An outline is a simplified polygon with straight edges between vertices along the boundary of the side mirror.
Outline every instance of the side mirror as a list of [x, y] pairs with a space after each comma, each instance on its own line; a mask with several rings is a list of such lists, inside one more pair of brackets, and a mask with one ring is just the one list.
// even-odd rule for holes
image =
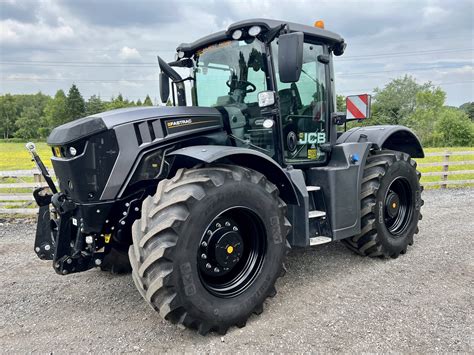
[[371, 109], [370, 111], [371, 103], [371, 95], [365, 94], [359, 95], [352, 95], [346, 97], [346, 121], [353, 120], [362, 120], [370, 117]]
[[169, 91], [169, 78], [165, 73], [161, 72], [159, 74], [159, 80], [160, 96], [162, 103], [166, 103], [168, 100], [170, 92]]
[[279, 77], [281, 82], [288, 83], [297, 82], [300, 76], [303, 62], [303, 50], [304, 36], [302, 32], [295, 32], [292, 33], [280, 35], [278, 42], [278, 57]]

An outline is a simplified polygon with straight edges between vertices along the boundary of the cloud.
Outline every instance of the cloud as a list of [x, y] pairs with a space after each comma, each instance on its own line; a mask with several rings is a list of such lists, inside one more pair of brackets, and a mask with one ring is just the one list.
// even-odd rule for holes
[[130, 48], [126, 46], [125, 46], [121, 48], [119, 56], [122, 59], [126, 61], [136, 61], [141, 59], [141, 56], [139, 52], [136, 48]]
[[4, 42], [4, 44], [17, 43], [30, 43], [32, 44], [40, 42], [56, 42], [72, 38], [74, 34], [73, 28], [65, 24], [61, 24], [55, 27], [43, 23], [37, 24], [19, 22], [15, 20], [8, 19], [6, 20], [0, 21], [0, 41]]
[[8, 0], [1, 3], [0, 19], [3, 20], [10, 19], [14, 19], [19, 22], [31, 23], [36, 21], [36, 16], [38, 9], [41, 5], [37, 2], [29, 2], [27, 1], [23, 2], [11, 0]]
[[99, 26], [111, 27], [140, 26], [155, 24], [170, 23], [179, 20], [179, 15], [180, 3], [173, 1], [140, 1], [118, 0], [83, 0], [79, 1], [75, 0], [58, 0], [59, 6], [65, 11], [80, 19], [82, 22]]

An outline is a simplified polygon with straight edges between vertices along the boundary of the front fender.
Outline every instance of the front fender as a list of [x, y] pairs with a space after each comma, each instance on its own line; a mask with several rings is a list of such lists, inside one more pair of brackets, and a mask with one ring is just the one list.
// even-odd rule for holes
[[267, 177], [267, 179], [277, 186], [280, 192], [280, 196], [286, 203], [290, 204], [299, 205], [298, 198], [294, 187], [290, 179], [282, 168], [273, 159], [262, 153], [251, 149], [227, 146], [219, 146], [200, 145], [182, 148], [169, 153], [167, 157], [174, 157], [170, 173], [171, 176], [180, 168], [186, 167], [188, 168], [200, 163], [224, 163], [242, 166], [258, 171]]
[[357, 127], [352, 129], [342, 134], [337, 140], [337, 144], [353, 142], [371, 142], [376, 149], [386, 149], [404, 152], [415, 158], [424, 158], [424, 152], [419, 139], [412, 130], [404, 126], [396, 125], [375, 125], [377, 126]]

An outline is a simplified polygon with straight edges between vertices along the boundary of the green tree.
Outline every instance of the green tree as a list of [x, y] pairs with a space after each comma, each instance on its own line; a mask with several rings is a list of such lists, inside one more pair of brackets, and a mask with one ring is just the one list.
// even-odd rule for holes
[[143, 106], [153, 106], [153, 103], [150, 97], [148, 96], [150, 95], [147, 95], [143, 103]]
[[336, 111], [341, 112], [345, 112], [346, 110], [346, 97], [343, 95], [336, 95]]
[[143, 105], [140, 99], [138, 99], [136, 103], [136, 106], [142, 106]]
[[434, 145], [441, 146], [472, 146], [474, 143], [474, 124], [470, 119], [466, 113], [461, 110], [454, 108], [444, 108], [440, 117], [435, 126], [435, 134], [436, 140]]
[[63, 90], [58, 90], [55, 95], [53, 99], [46, 105], [45, 110], [45, 121], [48, 127], [46, 127], [49, 131], [58, 126], [68, 121], [67, 102], [67, 98]]
[[98, 113], [102, 112], [105, 110], [106, 104], [101, 100], [100, 96], [92, 95], [89, 99], [86, 104], [86, 115], [89, 116]]
[[111, 102], [108, 103], [106, 107], [108, 109], [106, 110], [111, 110], [123, 108], [128, 107], [135, 106], [134, 102], [130, 102], [128, 99], [124, 99], [121, 93], [119, 93], [119, 94], [116, 98], [112, 98]]
[[86, 112], [85, 106], [85, 102], [78, 88], [73, 84], [69, 90], [66, 102], [67, 114], [67, 120], [70, 121], [80, 118], [85, 116]]
[[41, 110], [37, 107], [33, 106], [29, 106], [23, 110], [21, 116], [17, 119], [16, 124], [17, 127], [16, 136], [24, 139], [41, 138], [40, 130], [42, 123]]
[[371, 124], [399, 124], [404, 125], [411, 114], [415, 111], [417, 94], [422, 91], [433, 89], [432, 83], [419, 84], [410, 76], [407, 75], [402, 78], [395, 79], [386, 85], [383, 89], [377, 88], [374, 89], [374, 95], [373, 99]]
[[7, 139], [11, 137], [15, 130], [15, 122], [17, 118], [17, 106], [14, 98], [11, 94], [7, 94], [0, 97], [0, 130], [2, 137]]
[[167, 103], [166, 101], [166, 106], [173, 106], [173, 104], [171, 100], [171, 99], [168, 98]]
[[408, 126], [414, 130], [425, 145], [433, 145], [436, 138], [435, 126], [437, 122], [446, 108], [443, 106], [446, 96], [445, 92], [441, 88], [437, 87], [437, 88], [432, 87], [418, 92], [415, 98], [415, 109], [404, 122]]
[[469, 117], [472, 120], [470, 121], [474, 121], [474, 102], [469, 102], [462, 104], [459, 108], [465, 112], [466, 112]]

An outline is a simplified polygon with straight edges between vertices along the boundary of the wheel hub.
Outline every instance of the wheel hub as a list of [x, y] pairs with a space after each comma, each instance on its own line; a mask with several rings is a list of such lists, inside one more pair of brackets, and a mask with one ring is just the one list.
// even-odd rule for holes
[[392, 218], [396, 217], [399, 211], [400, 205], [400, 201], [399, 197], [395, 192], [391, 191], [387, 196], [385, 205], [387, 214], [390, 218]]
[[213, 224], [207, 230], [201, 242], [199, 264], [201, 271], [209, 275], [219, 276], [224, 275], [231, 271], [234, 266], [238, 263], [242, 255], [244, 248], [243, 240], [238, 227], [231, 218], [222, 217], [215, 220]]
[[385, 196], [384, 207], [384, 222], [389, 232], [392, 236], [397, 237], [401, 236], [407, 229], [413, 215], [412, 191], [410, 185], [406, 179], [399, 177], [394, 179], [390, 185]]

